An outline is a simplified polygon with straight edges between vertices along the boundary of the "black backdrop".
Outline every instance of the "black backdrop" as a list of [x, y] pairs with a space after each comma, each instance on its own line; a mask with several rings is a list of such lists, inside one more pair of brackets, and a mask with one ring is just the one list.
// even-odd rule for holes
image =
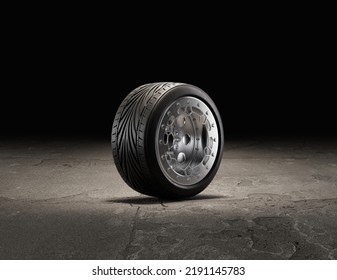
[[226, 136], [239, 136], [275, 135], [279, 136], [300, 135], [317, 136], [336, 135], [336, 107], [334, 97], [336, 90], [334, 83], [332, 37], [321, 30], [316, 31], [312, 28], [298, 28], [265, 24], [254, 24], [217, 29], [217, 33], [202, 32], [197, 27], [192, 30], [175, 33], [148, 33], [145, 29], [131, 33], [126, 30], [115, 31], [108, 26], [102, 29], [71, 26], [48, 25], [45, 29], [40, 21], [27, 27], [22, 25], [9, 35], [4, 70], [1, 108], [2, 136], [76, 136], [83, 137], [96, 136], [108, 138], [116, 109], [127, 94], [136, 87], [144, 83], [160, 81], [171, 81], [191, 83], [203, 89], [214, 99], [222, 115]]

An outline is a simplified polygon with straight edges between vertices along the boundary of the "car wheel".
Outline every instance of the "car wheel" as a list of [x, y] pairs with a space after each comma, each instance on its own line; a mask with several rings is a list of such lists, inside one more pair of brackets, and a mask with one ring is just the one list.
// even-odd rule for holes
[[220, 114], [210, 96], [201, 89], [193, 85], [184, 83], [160, 82], [141, 85], [128, 94], [118, 108], [113, 123], [111, 137], [112, 153], [115, 164], [119, 173], [129, 187], [142, 194], [164, 198], [184, 198], [194, 196], [201, 192], [211, 183], [217, 172], [221, 162], [223, 150], [223, 127]]

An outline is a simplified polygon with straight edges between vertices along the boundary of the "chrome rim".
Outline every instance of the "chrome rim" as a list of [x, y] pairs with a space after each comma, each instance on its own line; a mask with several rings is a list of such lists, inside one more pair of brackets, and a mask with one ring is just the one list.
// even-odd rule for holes
[[166, 108], [161, 117], [156, 132], [156, 146], [155, 146], [158, 163], [164, 175], [172, 182], [176, 184], [188, 186], [195, 184], [202, 180], [211, 170], [216, 158], [220, 141], [217, 123], [212, 111], [204, 102], [194, 97], [185, 96], [175, 101]]

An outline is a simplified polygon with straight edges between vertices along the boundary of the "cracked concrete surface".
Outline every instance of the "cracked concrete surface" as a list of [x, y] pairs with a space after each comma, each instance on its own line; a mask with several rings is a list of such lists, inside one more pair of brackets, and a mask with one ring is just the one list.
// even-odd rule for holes
[[124, 184], [114, 165], [109, 142], [92, 140], [11, 140], [0, 140], [0, 259], [282, 259], [337, 259], [337, 139], [322, 139], [240, 140], [227, 141], [220, 169], [213, 181], [205, 191], [193, 198], [182, 201], [162, 200], [138, 194]]

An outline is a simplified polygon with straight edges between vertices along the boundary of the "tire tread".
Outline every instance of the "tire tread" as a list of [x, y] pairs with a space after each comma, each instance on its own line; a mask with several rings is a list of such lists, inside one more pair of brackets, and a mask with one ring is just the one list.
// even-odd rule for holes
[[144, 143], [144, 135], [148, 119], [151, 112], [160, 98], [164, 94], [170, 89], [181, 83], [163, 82], [146, 84], [139, 87], [130, 92], [125, 98], [117, 110], [112, 126], [111, 141], [113, 158], [116, 166], [122, 178], [131, 188], [140, 193], [148, 195], [156, 195], [156, 191], [149, 189], [145, 183], [151, 171], [146, 166], [145, 160]]

